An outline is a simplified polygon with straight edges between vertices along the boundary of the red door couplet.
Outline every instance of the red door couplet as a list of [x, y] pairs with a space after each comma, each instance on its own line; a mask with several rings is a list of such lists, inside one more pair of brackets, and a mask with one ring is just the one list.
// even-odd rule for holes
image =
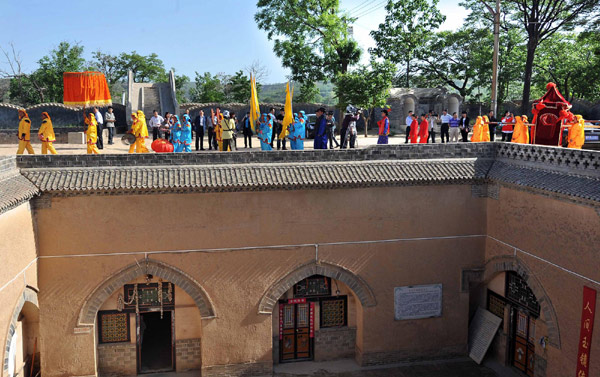
[[589, 372], [590, 354], [591, 348], [596, 302], [596, 292], [594, 289], [584, 286], [583, 291], [583, 297], [581, 326], [577, 364], [576, 376], [581, 377], [589, 377]]

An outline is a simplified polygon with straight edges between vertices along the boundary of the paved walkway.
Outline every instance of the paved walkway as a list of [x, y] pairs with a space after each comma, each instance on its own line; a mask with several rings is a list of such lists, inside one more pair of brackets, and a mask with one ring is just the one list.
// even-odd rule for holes
[[486, 367], [478, 365], [468, 358], [458, 358], [449, 360], [393, 364], [381, 366], [361, 367], [356, 364], [354, 360], [342, 360], [327, 362], [310, 362], [281, 364], [275, 366], [274, 377], [327, 377], [503, 377]]
[[[114, 145], [107, 145], [107, 139], [104, 140], [104, 149], [99, 152], [102, 154], [123, 154], [128, 153], [129, 146], [124, 145], [121, 141], [122, 135], [117, 135], [114, 139]], [[86, 154], [86, 144], [60, 144], [54, 143], [55, 148], [59, 154]], [[252, 141], [253, 149], [248, 149], [244, 148], [244, 142], [243, 137], [237, 137], [238, 151], [256, 151], [260, 150], [260, 141], [254, 136]], [[362, 135], [358, 137], [358, 147], [363, 148], [367, 146], [377, 144], [378, 137], [374, 135], [370, 135], [366, 138]], [[12, 155], [16, 154], [18, 143], [14, 144], [0, 144], [0, 155]], [[402, 135], [390, 137], [389, 144], [399, 144], [404, 143], [405, 139], [403, 133]], [[36, 155], [41, 153], [41, 143], [32, 143]], [[313, 149], [313, 139], [305, 140], [305, 149]], [[203, 152], [195, 152], [195, 141], [192, 146], [193, 153], [209, 153], [208, 149]], [[149, 149], [152, 142], [152, 138], [146, 139], [146, 145]], [[208, 148], [206, 136], [204, 146]], [[287, 146], [289, 150], [289, 142]]]

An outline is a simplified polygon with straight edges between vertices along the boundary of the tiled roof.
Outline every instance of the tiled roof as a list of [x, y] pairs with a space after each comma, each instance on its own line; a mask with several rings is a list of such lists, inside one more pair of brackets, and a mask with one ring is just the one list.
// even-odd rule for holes
[[83, 168], [61, 168], [23, 169], [21, 173], [44, 192], [132, 191], [243, 191], [295, 188], [318, 188], [359, 187], [414, 184], [463, 183], [484, 179], [492, 160], [459, 159], [449, 161], [435, 160], [400, 161], [396, 160], [294, 163], [208, 165]]
[[[576, 174], [570, 174], [560, 171], [554, 171], [547, 169], [538, 168], [499, 161], [495, 161], [487, 176], [489, 180], [542, 190], [587, 200], [600, 202], [600, 178], [593, 176], [587, 176]], [[574, 168], [573, 172], [578, 172]]]
[[39, 193], [38, 188], [26, 178], [19, 174], [20, 173], [16, 169], [11, 172], [3, 172], [0, 176], [0, 214], [30, 199], [34, 196]]

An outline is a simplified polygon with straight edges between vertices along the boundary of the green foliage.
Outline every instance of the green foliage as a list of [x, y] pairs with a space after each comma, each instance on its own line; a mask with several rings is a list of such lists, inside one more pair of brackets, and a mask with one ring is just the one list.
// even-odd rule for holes
[[317, 87], [316, 83], [312, 82], [305, 82], [300, 85], [299, 92], [296, 96], [296, 101], [302, 103], [312, 103], [317, 102], [317, 98], [320, 96], [318, 87]]
[[405, 87], [410, 87], [411, 64], [422, 55], [429, 51], [423, 49], [431, 38], [433, 32], [444, 22], [445, 18], [437, 8], [438, 0], [431, 0], [431, 4], [426, 0], [389, 0], [386, 6], [387, 14], [384, 22], [380, 24], [377, 30], [372, 31], [371, 35], [378, 45], [370, 51], [373, 55], [387, 59], [397, 64], [402, 64], [406, 67], [404, 71], [406, 75]]
[[201, 75], [196, 71], [195, 84], [195, 88], [192, 89], [190, 94], [192, 102], [204, 103], [217, 102], [226, 102], [225, 88], [225, 84], [219, 75], [212, 75], [208, 71]]
[[234, 74], [230, 79], [229, 83], [232, 97], [234, 102], [245, 103], [249, 103], [251, 95], [251, 85], [250, 78], [244, 74], [242, 69]]
[[10, 99], [25, 106], [43, 102], [62, 102], [63, 98], [63, 72], [82, 71], [85, 67], [85, 61], [82, 56], [84, 48], [77, 44], [72, 45], [64, 40], [55, 49], [51, 50], [50, 54], [43, 57], [38, 61], [39, 68], [30, 75], [20, 75], [12, 79], [10, 85]]
[[[185, 75], [180, 75], [174, 74], [175, 81], [176, 93], [176, 98], [178, 103], [184, 103], [189, 102], [188, 94], [185, 88], [190, 82], [190, 78]], [[172, 71], [175, 72], [175, 68], [171, 68]]]
[[[338, 105], [343, 108], [350, 104], [360, 108], [368, 109], [370, 115], [375, 107], [385, 107], [396, 71], [396, 65], [388, 61], [378, 62], [372, 58], [370, 66], [361, 65], [356, 69], [350, 72], [343, 74], [338, 74], [336, 79], [338, 98]], [[371, 115], [367, 121], [373, 119]]]
[[282, 61], [282, 65], [291, 70], [291, 78], [306, 88], [300, 92], [303, 99], [309, 99], [314, 98], [314, 91], [310, 84], [319, 81], [325, 81], [330, 77], [334, 77], [339, 73], [347, 72], [348, 68], [359, 61], [361, 52], [356, 42], [348, 36], [348, 27], [353, 19], [342, 13], [339, 7], [339, 0], [258, 0], [257, 5], [258, 10], [254, 17], [259, 28], [266, 31], [269, 39], [274, 41], [274, 52]]
[[544, 93], [547, 82], [551, 81], [556, 83], [560, 91], [568, 100], [579, 99], [595, 100], [600, 99], [600, 32], [586, 32], [578, 35], [571, 33], [557, 33], [540, 44], [535, 57], [534, 66], [537, 72], [533, 81], [538, 93]]
[[117, 67], [116, 72], [121, 78], [126, 78], [129, 70], [133, 73], [134, 82], [164, 82], [168, 81], [168, 74], [164, 67], [163, 63], [156, 53], [153, 53], [147, 56], [143, 56], [134, 51], [131, 53], [121, 53], [116, 60]]
[[466, 28], [455, 32], [449, 31], [444, 31], [434, 34], [427, 44], [425, 49], [431, 52], [422, 57], [418, 64], [418, 68], [421, 72], [420, 83], [426, 87], [444, 86], [456, 90], [461, 96], [466, 97], [470, 96], [475, 88], [483, 86], [488, 88], [491, 76], [493, 36], [489, 29], [472, 29]]

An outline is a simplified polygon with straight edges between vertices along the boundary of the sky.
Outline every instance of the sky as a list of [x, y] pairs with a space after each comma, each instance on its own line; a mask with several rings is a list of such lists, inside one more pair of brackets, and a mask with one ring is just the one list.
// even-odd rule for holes
[[[256, 0], [105, 0], [100, 3], [80, 0], [0, 0], [0, 23], [3, 27], [0, 36], [0, 47], [7, 50], [12, 42], [16, 50], [20, 52], [23, 63], [23, 71], [28, 73], [37, 68], [37, 61], [62, 41], [81, 44], [85, 48], [84, 57], [90, 61], [92, 52], [99, 50], [113, 55], [134, 50], [143, 55], [155, 52], [163, 61], [166, 68], [174, 67], [179, 74], [186, 74], [193, 80], [196, 72], [204, 72], [233, 74], [257, 60], [269, 71], [264, 83], [278, 83], [286, 81], [289, 71], [281, 66], [281, 62], [272, 51], [273, 43], [268, 40], [264, 31], [259, 30], [253, 18], [256, 8]], [[385, 19], [385, 0], [340, 0], [342, 9], [349, 10], [351, 15], [359, 17], [354, 26], [354, 37], [365, 52], [374, 44], [369, 32]], [[446, 21], [441, 28], [445, 30], [459, 29], [466, 14], [466, 10], [458, 6], [459, 0], [440, 0], [439, 8], [446, 17]], [[0, 56], [0, 69], [8, 69], [5, 59]], [[364, 53], [362, 62], [368, 62], [368, 54]]]

